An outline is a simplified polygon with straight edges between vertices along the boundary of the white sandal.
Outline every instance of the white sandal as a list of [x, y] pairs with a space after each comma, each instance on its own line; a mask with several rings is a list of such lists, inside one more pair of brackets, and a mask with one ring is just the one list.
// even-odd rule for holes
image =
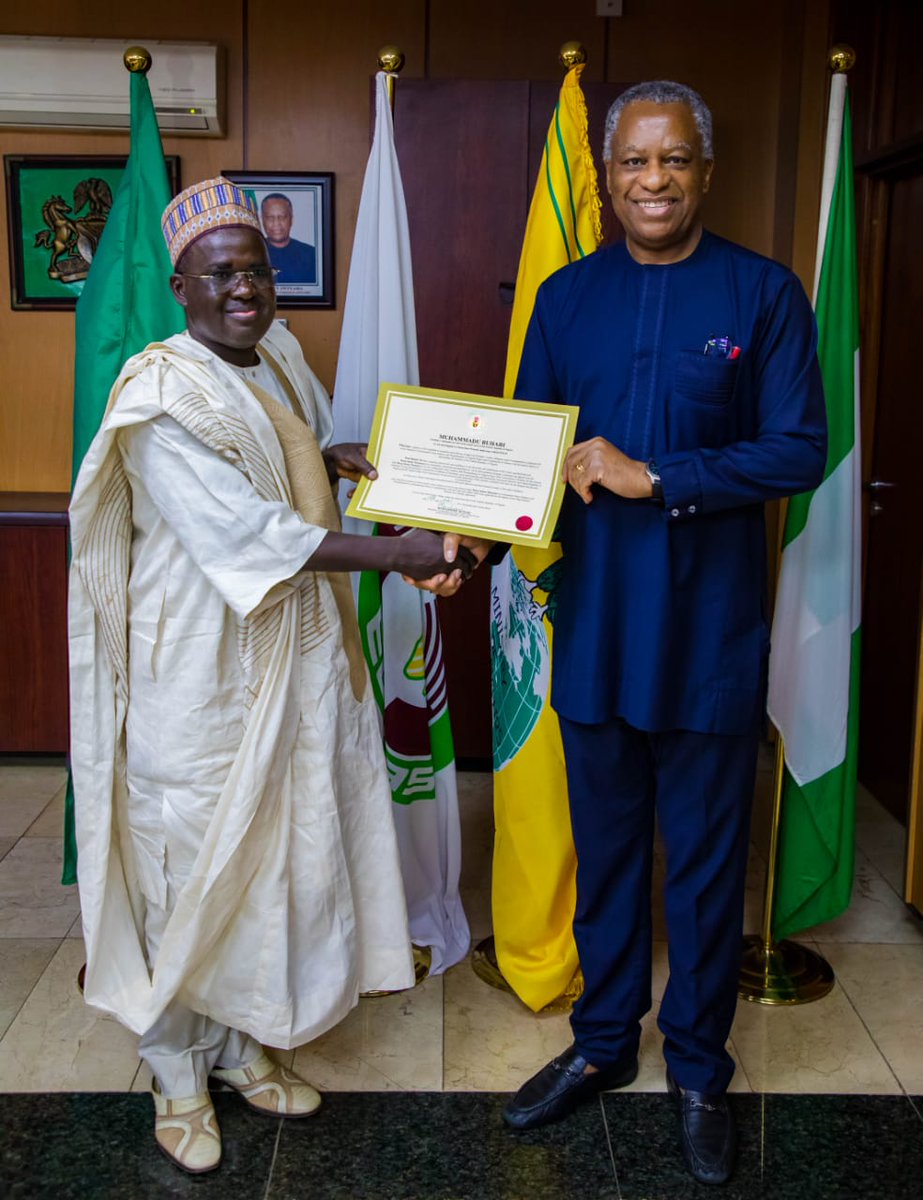
[[289, 1070], [273, 1062], [265, 1053], [261, 1053], [256, 1059], [242, 1068], [230, 1069], [213, 1069], [211, 1073], [215, 1079], [230, 1086], [242, 1096], [251, 1107], [265, 1114], [284, 1117], [307, 1117], [317, 1112], [321, 1103], [321, 1096], [312, 1086]]
[[153, 1081], [152, 1090], [155, 1108], [155, 1138], [159, 1147], [175, 1164], [188, 1173], [197, 1174], [213, 1170], [219, 1166], [222, 1154], [221, 1137], [211, 1099], [208, 1092], [185, 1098], [167, 1099], [161, 1094], [156, 1080]]

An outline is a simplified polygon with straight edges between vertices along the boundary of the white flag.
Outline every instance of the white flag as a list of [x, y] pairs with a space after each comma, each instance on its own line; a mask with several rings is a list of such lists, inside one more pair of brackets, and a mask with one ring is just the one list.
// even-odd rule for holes
[[[365, 571], [358, 584], [359, 624], [374, 689], [383, 717], [385, 749], [413, 943], [432, 948], [431, 974], [444, 971], [467, 954], [470, 934], [458, 891], [461, 853], [457, 791], [436, 598], [406, 585], [398, 577]], [[335, 442], [363, 442], [368, 439], [380, 383], [419, 384], [419, 376], [408, 219], [394, 141], [386, 73], [379, 72], [376, 82], [376, 129], [361, 196], [348, 283], [334, 395]], [[370, 533], [368, 522], [346, 518], [344, 528], [353, 533]], [[393, 527], [382, 527], [381, 536], [395, 535]]]

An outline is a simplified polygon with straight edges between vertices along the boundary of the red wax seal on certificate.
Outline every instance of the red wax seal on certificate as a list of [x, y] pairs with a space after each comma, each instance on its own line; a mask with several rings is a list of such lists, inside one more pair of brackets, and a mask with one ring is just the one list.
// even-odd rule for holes
[[533, 519], [528, 516], [525, 515], [518, 517], [515, 523], [516, 529], [522, 532], [530, 530], [533, 525]]

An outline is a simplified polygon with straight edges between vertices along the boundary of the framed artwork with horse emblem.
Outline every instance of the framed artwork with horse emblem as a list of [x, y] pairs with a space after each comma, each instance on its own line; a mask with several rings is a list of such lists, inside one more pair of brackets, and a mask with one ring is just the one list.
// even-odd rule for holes
[[[70, 156], [8, 155], [4, 157], [6, 186], [11, 282], [11, 305], [14, 310], [73, 310], [81, 292], [127, 162], [124, 156]], [[172, 195], [180, 190], [178, 156], [165, 157]]]

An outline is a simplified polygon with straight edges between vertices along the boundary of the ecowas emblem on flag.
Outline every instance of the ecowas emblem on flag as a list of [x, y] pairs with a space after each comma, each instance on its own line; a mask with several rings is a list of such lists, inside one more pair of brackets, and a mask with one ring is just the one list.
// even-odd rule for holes
[[531, 579], [522, 569], [497, 573], [492, 595], [491, 645], [493, 708], [493, 762], [495, 771], [501, 771], [524, 746], [538, 723], [546, 703], [550, 684], [551, 654], [545, 627], [545, 618], [553, 625], [556, 589], [562, 564], [559, 558], [536, 574], [537, 579]]

